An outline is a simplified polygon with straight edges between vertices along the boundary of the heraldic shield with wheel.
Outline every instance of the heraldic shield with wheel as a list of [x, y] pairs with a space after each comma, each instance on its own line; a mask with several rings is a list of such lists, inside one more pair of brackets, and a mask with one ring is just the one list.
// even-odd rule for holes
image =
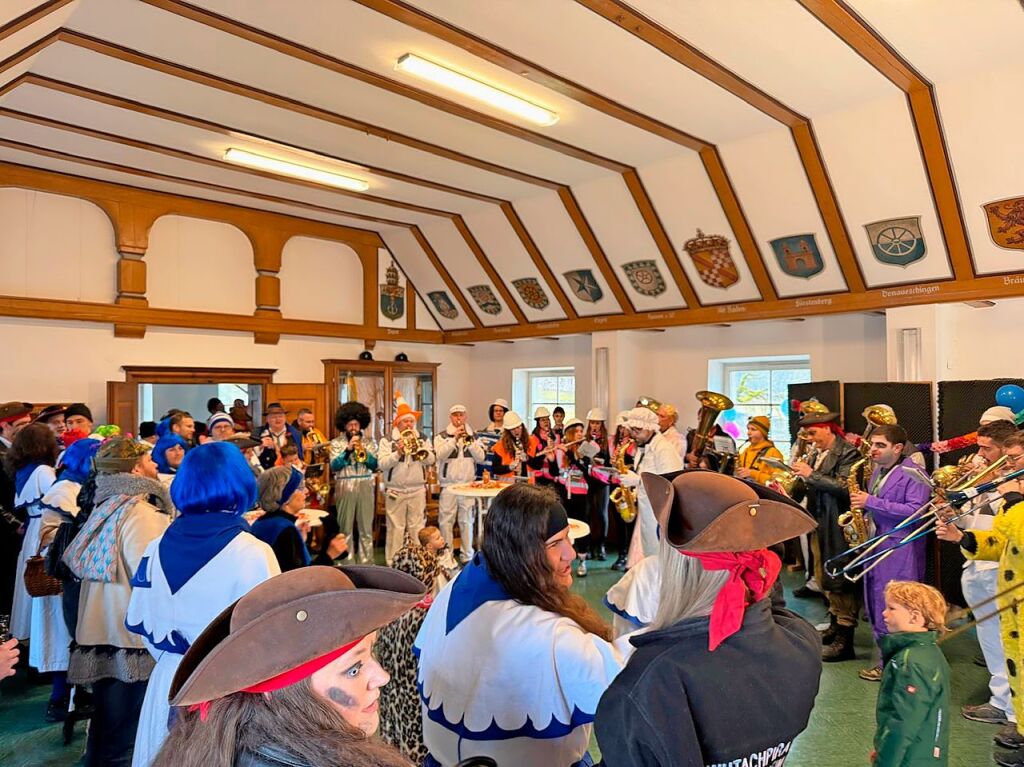
[[867, 224], [865, 226], [874, 257], [880, 262], [904, 267], [924, 257], [926, 253], [926, 247], [921, 229], [919, 216], [889, 219]]
[[512, 281], [512, 285], [514, 286], [526, 305], [534, 309], [541, 310], [547, 307], [549, 303], [548, 297], [536, 278], [520, 278]]
[[380, 305], [381, 313], [387, 318], [392, 321], [400, 319], [404, 313], [405, 289], [399, 285], [399, 273], [393, 262], [386, 268], [386, 282], [380, 285]]
[[698, 228], [696, 237], [689, 240], [684, 244], [684, 248], [690, 256], [702, 281], [709, 286], [720, 288], [727, 288], [739, 281], [738, 269], [729, 252], [729, 239], [719, 235], [706, 235]]

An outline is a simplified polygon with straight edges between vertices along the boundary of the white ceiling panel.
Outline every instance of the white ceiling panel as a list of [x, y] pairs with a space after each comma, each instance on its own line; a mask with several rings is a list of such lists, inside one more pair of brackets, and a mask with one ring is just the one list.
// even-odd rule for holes
[[[483, 324], [491, 326], [516, 323], [516, 319], [486, 274], [453, 222], [448, 219], [419, 227], [421, 231], [463, 293], [470, 305], [475, 308], [477, 316]], [[487, 286], [501, 307], [497, 315], [483, 311], [477, 304], [467, 288], [480, 285]]]
[[734, 0], [724, 3], [719, 0], [631, 0], [632, 5], [732, 71], [801, 113], [812, 116], [883, 96], [895, 87], [841, 40], [794, 0]]
[[472, 327], [472, 323], [458, 303], [456, 297], [451, 295], [444, 281], [430, 263], [427, 256], [411, 231], [405, 228], [385, 228], [380, 229], [380, 234], [404, 273], [410, 278], [420, 295], [426, 298], [431, 292], [442, 291], [447, 295], [448, 301], [458, 313], [454, 319], [445, 318], [438, 313], [435, 306], [430, 307], [431, 314], [444, 330]]
[[[526, 317], [531, 321], [538, 321], [558, 319], [565, 316], [539, 271], [503, 212], [493, 206], [464, 216], [464, 220], [519, 304]], [[534, 279], [546, 295], [547, 303], [542, 309], [533, 308], [523, 301], [513, 283], [519, 279]]]
[[[744, 257], [738, 246], [736, 237], [720, 204], [702, 163], [697, 155], [689, 154], [641, 168], [639, 173], [687, 275], [701, 303], [706, 305], [757, 300], [760, 296]], [[730, 257], [739, 279], [727, 288], [709, 284], [702, 279], [693, 259], [685, 249], [685, 244], [698, 235], [698, 229], [708, 236], [719, 236], [727, 238]], [[709, 273], [709, 280], [716, 281]]]
[[[552, 192], [516, 201], [515, 209], [559, 283], [580, 315], [590, 315], [619, 313], [621, 309], [596, 265], [580, 234], [556, 193]], [[588, 269], [602, 296], [594, 302], [580, 300], [571, 289], [565, 272]]]
[[[577, 181], [602, 172], [599, 167], [535, 145], [390, 92], [338, 74], [144, 4], [127, 0], [91, 0], [87, 13], [76, 14], [71, 23], [76, 30], [214, 75], [276, 93], [285, 93], [292, 99], [377, 125], [386, 126], [428, 142], [445, 146], [454, 131], [459, 133], [458, 152], [500, 164], [512, 164], [518, 170], [556, 180]], [[180, 44], [182, 38], [191, 41], [186, 51]]]
[[[720, 151], [738, 197], [743, 206], [752, 230], [764, 255], [766, 266], [781, 297], [845, 290], [846, 286], [788, 129], [780, 128], [775, 131], [721, 146]], [[819, 252], [822, 270], [807, 278], [791, 275], [783, 271], [772, 250], [770, 241], [782, 238], [800, 236], [802, 241], [812, 234]]]
[[[635, 308], [641, 310], [685, 307], [685, 302], [645, 222], [622, 177], [610, 176], [573, 187], [573, 191], [598, 240]], [[624, 268], [625, 264], [635, 265], [637, 261], [653, 261], [663, 283], [663, 289], [655, 296], [641, 294], [632, 286]]]
[[225, 150], [234, 147], [283, 159], [357, 177], [371, 183], [368, 194], [448, 211], [469, 210], [493, 205], [449, 192], [439, 191], [372, 173], [363, 166], [352, 164], [326, 163], [312, 155], [291, 151], [240, 136], [236, 138], [167, 120], [108, 105], [29, 83], [18, 86], [3, 99], [2, 106], [80, 126], [194, 154], [211, 160], [222, 161]]
[[[916, 281], [943, 279], [951, 277], [951, 268], [905, 96], [894, 94], [886, 98], [835, 114], [822, 116], [815, 121], [816, 134], [867, 285], [871, 287]], [[919, 216], [926, 252], [917, 260], [904, 265], [884, 262], [879, 259], [899, 260], [917, 253], [909, 238], [915, 232], [898, 223], [874, 233], [882, 237], [880, 257], [876, 255], [865, 226], [880, 221]], [[898, 242], [889, 242], [894, 233], [904, 234]]]
[[746, 104], [675, 63], [650, 46], [571, 0], [489, 0], [485, 3], [457, 2], [446, 0], [414, 0], [411, 4], [497, 45], [511, 50], [531, 61], [603, 95], [707, 141], [716, 142], [747, 135], [769, 128], [772, 121]]
[[441, 331], [441, 329], [430, 312], [425, 303], [417, 292], [415, 304], [416, 304], [416, 313], [415, 317], [417, 330]]
[[236, 128], [244, 133], [266, 136], [327, 154], [351, 159], [503, 198], [535, 193], [536, 186], [329, 123], [255, 100], [209, 88], [172, 76], [129, 64], [73, 45], [58, 43], [46, 49], [33, 65], [32, 72], [185, 114], [197, 114], [209, 121]]

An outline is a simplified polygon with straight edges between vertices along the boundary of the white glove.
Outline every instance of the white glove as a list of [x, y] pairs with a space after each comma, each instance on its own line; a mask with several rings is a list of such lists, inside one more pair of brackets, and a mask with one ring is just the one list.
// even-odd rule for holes
[[620, 484], [624, 487], [631, 488], [637, 487], [640, 483], [641, 479], [639, 474], [631, 470], [619, 475]]

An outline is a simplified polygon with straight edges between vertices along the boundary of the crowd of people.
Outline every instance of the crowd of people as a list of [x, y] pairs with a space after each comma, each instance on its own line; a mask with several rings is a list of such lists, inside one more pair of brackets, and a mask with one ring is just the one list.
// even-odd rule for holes
[[[697, 428], [680, 432], [676, 407], [644, 397], [612, 419], [595, 407], [582, 420], [539, 406], [531, 427], [501, 398], [489, 404], [487, 428], [474, 430], [466, 406], [455, 404], [435, 435], [400, 394], [396, 396], [391, 432], [372, 437], [370, 409], [356, 401], [337, 408], [332, 439], [317, 429], [315, 413], [268, 404], [259, 424], [241, 400], [229, 409], [214, 398], [205, 423], [178, 409], [129, 433], [95, 422], [84, 403], [38, 409], [25, 402], [0, 403], [0, 613], [10, 612], [10, 640], [0, 644], [0, 675], [10, 675], [20, 658], [52, 684], [45, 720], [89, 717], [85, 765], [265, 767], [348, 765], [589, 765], [592, 735], [606, 765], [782, 765], [812, 713], [823, 663], [854, 659], [853, 631], [862, 612], [871, 623], [877, 653], [861, 678], [879, 683], [875, 765], [947, 764], [949, 669], [936, 642], [946, 621], [946, 601], [925, 581], [925, 540], [907, 535], [934, 495], [919, 452], [887, 408], [862, 439], [843, 433], [839, 414], [816, 402], [803, 403], [799, 437], [788, 457], [772, 442], [769, 417], [752, 416], [743, 448], [699, 412]], [[1016, 609], [994, 612], [1015, 603], [1008, 588], [1024, 584], [1021, 482], [1014, 478], [972, 501], [972, 514], [938, 519], [937, 536], [960, 544], [966, 558], [962, 592], [979, 619], [978, 636], [991, 677], [991, 700], [962, 710], [965, 717], [1001, 724], [999, 764], [1024, 764], [1024, 738], [1017, 732], [1022, 646]], [[960, 473], [1023, 469], [1024, 439], [1007, 408], [989, 408], [977, 432], [978, 455]], [[808, 578], [797, 597], [826, 599], [829, 619], [818, 631], [785, 607], [779, 576], [787, 547], [803, 560]], [[606, 595], [611, 622], [569, 587], [617, 548], [611, 568], [625, 573]], [[501, 488], [487, 509], [459, 489], [473, 486]], [[383, 551], [375, 555], [378, 498], [386, 527]], [[437, 526], [427, 524], [433, 484], [437, 487]], [[853, 569], [862, 550], [874, 565]]]

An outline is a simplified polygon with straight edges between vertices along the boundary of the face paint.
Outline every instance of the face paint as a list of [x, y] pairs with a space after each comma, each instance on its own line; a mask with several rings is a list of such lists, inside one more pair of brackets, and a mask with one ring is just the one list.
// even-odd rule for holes
[[347, 708], [353, 708], [357, 703], [356, 699], [349, 695], [339, 688], [335, 687], [330, 687], [327, 691], [327, 697], [332, 701], [340, 706]]

